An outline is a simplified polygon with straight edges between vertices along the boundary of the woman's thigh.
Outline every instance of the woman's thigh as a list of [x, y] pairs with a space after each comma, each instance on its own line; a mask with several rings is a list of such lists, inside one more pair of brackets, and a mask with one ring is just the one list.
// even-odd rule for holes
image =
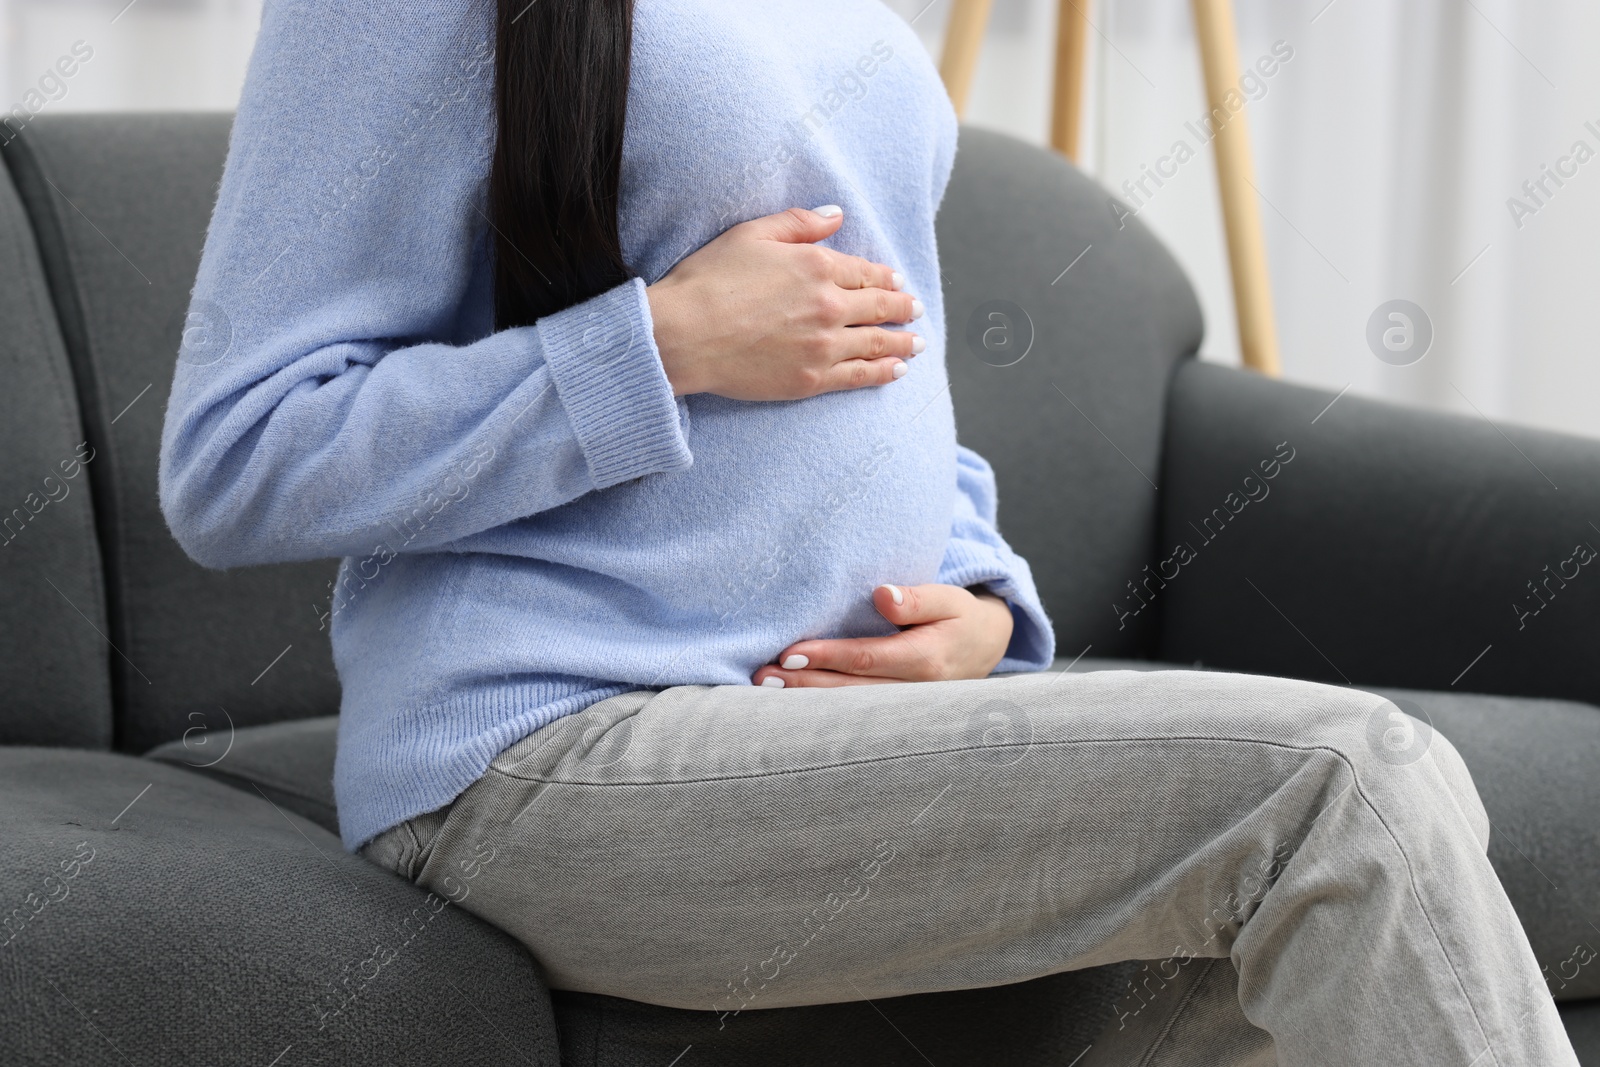
[[[1442, 736], [1395, 737], [1394, 706], [1373, 694], [1310, 683], [1211, 672], [1108, 672], [834, 689], [687, 687], [622, 695], [549, 725], [505, 751], [444, 814], [417, 879], [524, 941], [545, 966], [552, 985], [686, 1008], [734, 1011], [998, 984], [1120, 960], [1228, 956], [1242, 924], [1329, 806], [1356, 796], [1391, 808], [1384, 843], [1402, 868], [1408, 793], [1452, 798], [1466, 850], [1481, 849], [1488, 827], [1465, 767]], [[1338, 870], [1349, 836], [1319, 842], [1330, 870]]]

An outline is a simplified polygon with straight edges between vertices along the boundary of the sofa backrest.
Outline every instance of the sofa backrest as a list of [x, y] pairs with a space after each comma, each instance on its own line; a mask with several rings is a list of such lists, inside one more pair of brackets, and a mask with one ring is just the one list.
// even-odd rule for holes
[[93, 666], [108, 663], [116, 706], [115, 747], [137, 753], [196, 729], [214, 730], [337, 712], [338, 690], [326, 634], [315, 611], [335, 568], [331, 562], [214, 572], [192, 564], [169, 534], [157, 500], [157, 461], [162, 419], [195, 272], [227, 149], [229, 115], [122, 114], [41, 116], [4, 148], [4, 158], [33, 226], [77, 391], [84, 436], [97, 453], [88, 470], [105, 579], [106, 631], [116, 652], [102, 645]]
[[[36, 662], [46, 679], [0, 714], [4, 740], [105, 745], [136, 753], [194, 731], [334, 713], [339, 690], [318, 608], [326, 599], [333, 562], [212, 572], [193, 564], [172, 540], [159, 511], [156, 484], [161, 424], [188, 300], [227, 147], [228, 115], [45, 116], [2, 148], [35, 239], [11, 242], [0, 306], [12, 326], [0, 344], [8, 384], [0, 436], [18, 460], [0, 474], [1, 499], [26, 499], [30, 481], [86, 440], [94, 455], [40, 537], [19, 538], [8, 548], [9, 588], [27, 591], [0, 608], [0, 626], [23, 639], [0, 655], [8, 681]], [[1107, 606], [1150, 558], [1155, 536], [1157, 460], [1168, 377], [1175, 363], [1194, 352], [1202, 333], [1197, 303], [1178, 266], [1136, 219], [1117, 219], [1104, 192], [1057, 156], [1000, 134], [967, 128], [938, 225], [945, 275], [952, 388], [962, 440], [995, 463], [1000, 483], [1002, 530], [1033, 567], [1066, 655], [1092, 642], [1097, 656], [1150, 654], [1154, 635], [1137, 626], [1121, 630]], [[28, 229], [8, 185], [0, 185], [0, 233]], [[43, 731], [21, 729], [27, 706], [53, 720]]]
[[1058, 655], [1073, 657], [1092, 644], [1094, 657], [1153, 657], [1156, 643], [1154, 612], [1123, 627], [1112, 607], [1154, 557], [1163, 419], [1173, 366], [1196, 352], [1204, 332], [1198, 302], [1181, 268], [1141, 222], [1114, 208], [1106, 192], [1060, 156], [1004, 135], [969, 127], [963, 128], [955, 168], [937, 223], [945, 290], [949, 371], [960, 440], [989, 460], [998, 472], [1000, 530], [1030, 564], [1057, 633]]

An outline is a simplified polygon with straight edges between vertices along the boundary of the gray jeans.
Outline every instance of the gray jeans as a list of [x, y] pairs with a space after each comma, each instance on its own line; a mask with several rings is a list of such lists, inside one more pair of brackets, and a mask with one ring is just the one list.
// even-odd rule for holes
[[1467, 770], [1450, 742], [1373, 694], [1313, 683], [1217, 673], [1105, 671], [822, 690], [692, 686], [622, 695], [555, 722], [510, 747], [452, 804], [381, 834], [362, 853], [514, 935], [543, 963], [551, 986], [722, 1013], [1004, 984], [1117, 961], [1150, 960], [1079, 1067], [1132, 1064], [1142, 1067], [1347, 1064], [1574, 1067], [1577, 1062], [1526, 938], [1485, 854], [1490, 826]]

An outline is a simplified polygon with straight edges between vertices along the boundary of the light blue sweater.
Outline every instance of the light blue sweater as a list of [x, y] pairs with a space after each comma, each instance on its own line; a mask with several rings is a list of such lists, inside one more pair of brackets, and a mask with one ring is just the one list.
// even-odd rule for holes
[[[324, 614], [343, 688], [335, 783], [342, 838], [351, 851], [393, 824], [449, 803], [505, 748], [550, 721], [627, 690], [688, 684], [749, 685], [752, 672], [797, 639], [893, 633], [868, 600], [877, 583], [986, 584], [1009, 600], [1018, 626], [1000, 671], [1044, 669], [1054, 645], [1027, 566], [996, 534], [994, 476], [982, 458], [957, 446], [944, 362], [945, 323], [933, 222], [953, 164], [957, 122], [926, 52], [905, 22], [876, 0], [638, 0], [620, 202], [623, 251], [639, 278], [531, 326], [493, 333], [485, 179], [493, 145], [492, 4], [484, 0], [268, 0], [203, 258], [163, 433], [160, 488], [163, 511], [183, 548], [210, 568], [344, 556]], [[706, 394], [674, 399], [658, 358], [644, 288], [732, 224], [792, 207], [831, 203], [846, 213], [829, 246], [894, 266], [925, 305], [926, 349], [895, 384], [794, 402], [749, 404]]]

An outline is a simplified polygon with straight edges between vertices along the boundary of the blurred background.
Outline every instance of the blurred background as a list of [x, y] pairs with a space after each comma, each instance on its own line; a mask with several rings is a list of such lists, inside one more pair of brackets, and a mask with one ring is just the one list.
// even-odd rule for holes
[[[1600, 6], [1588, 0], [1236, 0], [1242, 63], [1289, 52], [1248, 105], [1286, 379], [1504, 420], [1600, 436], [1600, 366], [1595, 321], [1600, 292], [1600, 62]], [[0, 105], [9, 116], [76, 110], [227, 109], [234, 107], [260, 14], [258, 0], [0, 0]], [[1229, 277], [1210, 149], [1191, 131], [1206, 111], [1188, 0], [1094, 0], [1084, 166], [1115, 192], [1183, 140], [1197, 151], [1138, 211], [1178, 255], [1201, 294], [1208, 326], [1204, 358], [1238, 362]], [[1047, 143], [1056, 0], [997, 0], [966, 120]], [[1373, 310], [1393, 299], [1411, 300], [1430, 316], [1435, 338], [1425, 358], [1394, 367], [1375, 358], [1365, 339]], [[939, 55], [950, 0], [887, 0]]]

